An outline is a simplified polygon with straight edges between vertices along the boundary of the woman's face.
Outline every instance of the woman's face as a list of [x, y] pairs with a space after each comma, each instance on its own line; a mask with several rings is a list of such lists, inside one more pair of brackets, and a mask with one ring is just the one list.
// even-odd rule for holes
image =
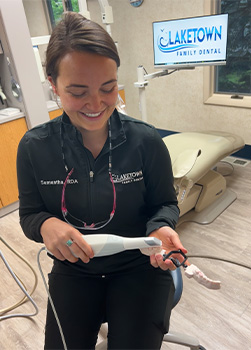
[[96, 54], [75, 51], [65, 55], [60, 62], [59, 67], [59, 73], [55, 86], [51, 80], [54, 91], [60, 98], [63, 109], [69, 117], [73, 125], [82, 132], [91, 131], [106, 130], [108, 120], [113, 112], [117, 102], [118, 93], [117, 76], [117, 66], [115, 61], [110, 58]]

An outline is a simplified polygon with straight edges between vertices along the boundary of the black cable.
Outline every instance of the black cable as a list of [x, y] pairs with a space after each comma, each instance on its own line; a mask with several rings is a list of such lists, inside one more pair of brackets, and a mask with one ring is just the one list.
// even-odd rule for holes
[[236, 265], [242, 267], [249, 269], [251, 269], [251, 266], [230, 260], [223, 258], [216, 257], [212, 256], [200, 255], [188, 255], [188, 258], [198, 258], [209, 259], [221, 261]]

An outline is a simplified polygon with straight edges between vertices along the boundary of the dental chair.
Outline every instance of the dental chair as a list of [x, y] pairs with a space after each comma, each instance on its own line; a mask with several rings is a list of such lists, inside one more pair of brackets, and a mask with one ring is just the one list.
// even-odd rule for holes
[[[165, 335], [163, 340], [163, 344], [168, 343], [178, 344], [191, 349], [192, 350], [207, 350], [202, 346], [201, 346], [196, 338], [184, 334], [178, 333], [172, 333], [170, 332]], [[175, 288], [175, 291], [173, 301], [173, 309], [177, 305], [181, 297], [183, 289], [183, 285], [182, 276], [180, 268], [175, 269], [177, 270], [170, 271], [172, 275]], [[107, 325], [106, 323], [101, 326], [101, 329], [99, 335], [103, 340], [96, 346], [96, 350], [107, 350]]]
[[185, 221], [193, 221], [203, 224], [207, 224], [211, 222], [219, 215], [236, 199], [236, 194], [226, 188], [226, 181], [224, 177], [214, 169], [217, 163], [227, 156], [232, 154], [243, 148], [245, 144], [242, 138], [234, 134], [214, 131], [206, 132], [187, 132], [179, 133], [164, 137], [163, 140], [169, 151], [171, 159], [174, 177], [174, 187], [175, 185], [180, 211], [180, 217], [179, 224]]

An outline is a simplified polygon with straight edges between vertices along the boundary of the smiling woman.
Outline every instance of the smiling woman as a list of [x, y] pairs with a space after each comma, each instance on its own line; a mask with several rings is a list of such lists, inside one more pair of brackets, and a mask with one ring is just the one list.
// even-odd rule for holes
[[[173, 181], [171, 162], [167, 148], [154, 127], [118, 112], [115, 108], [118, 96], [117, 72], [120, 62], [115, 43], [102, 27], [78, 14], [68, 12], [52, 33], [46, 54], [46, 71], [54, 91], [60, 98], [63, 109], [63, 115], [28, 131], [19, 144], [17, 163], [20, 206], [20, 222], [24, 232], [31, 239], [44, 244], [54, 257], [54, 264], [49, 279], [49, 289], [61, 324], [68, 349], [94, 349], [102, 322], [107, 318], [109, 326], [109, 349], [160, 349], [163, 337], [168, 329], [174, 289], [170, 270], [177, 268], [170, 259], [163, 260], [162, 254], [146, 257], [137, 249], [108, 256], [94, 258], [94, 253], [85, 236], [93, 234], [114, 234], [124, 237], [138, 237], [151, 236], [160, 239], [164, 251], [179, 250], [186, 251], [174, 229], [178, 219], [179, 211]], [[45, 349], [62, 349], [62, 341], [51, 305], [48, 304], [45, 338]]]
[[[72, 12], [70, 16], [65, 16], [64, 22], [60, 22], [53, 32], [47, 50], [46, 67], [46, 71], [54, 91], [60, 98], [63, 109], [71, 120], [72, 124], [81, 132], [84, 144], [92, 153], [95, 158], [97, 157], [104, 145], [108, 134], [107, 121], [112, 113], [116, 105], [118, 96], [117, 72], [120, 62], [116, 46], [109, 34], [100, 26], [94, 22], [87, 20], [83, 21], [82, 16]], [[94, 29], [95, 31], [95, 45], [92, 44]], [[92, 135], [87, 131], [93, 131]]]

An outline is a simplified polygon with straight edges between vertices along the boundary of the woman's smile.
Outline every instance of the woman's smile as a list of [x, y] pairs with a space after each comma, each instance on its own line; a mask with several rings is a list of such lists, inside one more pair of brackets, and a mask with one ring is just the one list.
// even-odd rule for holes
[[89, 113], [80, 111], [79, 113], [84, 117], [90, 118], [93, 119], [97, 119], [101, 117], [102, 117], [102, 115], [104, 111], [99, 112], [95, 113]]

